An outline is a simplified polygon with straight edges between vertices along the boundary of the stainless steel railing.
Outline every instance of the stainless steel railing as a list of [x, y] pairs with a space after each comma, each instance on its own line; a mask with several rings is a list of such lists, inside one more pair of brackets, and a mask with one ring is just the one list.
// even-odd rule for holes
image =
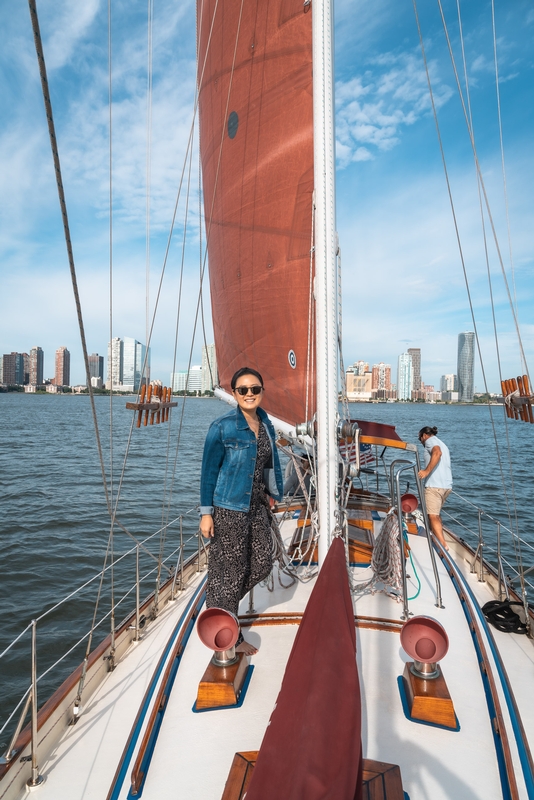
[[[102, 614], [90, 629], [38, 676], [37, 669], [37, 632], [38, 624], [43, 622], [52, 614], [81, 593], [130, 556], [135, 553], [135, 580], [114, 604], [114, 609], [123, 606], [129, 597], [135, 592], [135, 608], [130, 607], [124, 616], [125, 620], [134, 613], [135, 619], [133, 640], [137, 642], [146, 621], [141, 614], [141, 586], [157, 572], [160, 565], [156, 564], [142, 575], [140, 573], [140, 551], [149, 542], [162, 532], [162, 528], [143, 539], [73, 591], [68, 594], [24, 628], [0, 654], [0, 663], [31, 629], [31, 683], [0, 728], [0, 736], [5, 732], [20, 711], [20, 715], [6, 750], [0, 760], [0, 766], [8, 764], [16, 756], [15, 745], [31, 708], [31, 755], [25, 758], [31, 762], [31, 777], [27, 784], [31, 787], [39, 785], [43, 779], [39, 772], [37, 757], [37, 715], [38, 707], [37, 692], [38, 684], [53, 671], [97, 629], [101, 627], [110, 617], [113, 612], [113, 608]], [[179, 522], [179, 544], [160, 562], [165, 565], [169, 562], [177, 564], [168, 571], [173, 575], [169, 600], [174, 601], [177, 593], [185, 590], [184, 569], [184, 554], [188, 546], [198, 538], [197, 552], [199, 560], [202, 552], [206, 553], [206, 547], [198, 531], [184, 538], [183, 518], [198, 513], [196, 508], [183, 513], [164, 526], [167, 529]]]

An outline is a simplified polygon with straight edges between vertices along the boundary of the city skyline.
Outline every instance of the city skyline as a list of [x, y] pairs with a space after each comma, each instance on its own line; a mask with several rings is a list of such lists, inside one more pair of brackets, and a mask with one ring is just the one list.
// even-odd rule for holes
[[[400, 352], [424, 342], [426, 353], [423, 377], [434, 384], [457, 367], [443, 355], [456, 351], [458, 330], [474, 330], [448, 197], [413, 14], [392, 0], [378, 0], [372, 5], [353, 0], [339, 0], [335, 8], [337, 111], [337, 225], [342, 258], [344, 356], [365, 352], [372, 363], [395, 363]], [[196, 85], [194, 8], [163, 1], [155, 18], [151, 198], [149, 276], [147, 282], [146, 157], [146, 31], [143, 15], [117, 8], [113, 36], [113, 91], [117, 101], [113, 145], [116, 156], [113, 180], [113, 331], [109, 332], [109, 140], [107, 126], [97, 121], [107, 119], [107, 16], [101, 3], [88, 4], [81, 16], [76, 5], [44, 4], [40, 20], [63, 172], [88, 350], [106, 354], [108, 340], [121, 331], [145, 341], [164, 259], [180, 169], [187, 144]], [[49, 357], [62, 342], [71, 352], [71, 383], [82, 384], [86, 381], [31, 29], [25, 7], [5, 3], [0, 12], [5, 45], [0, 51], [4, 72], [12, 77], [0, 86], [2, 104], [0, 178], [4, 201], [0, 224], [0, 293], [4, 301], [0, 323], [0, 346], [5, 354], [38, 344], [45, 351], [45, 377], [51, 375]], [[493, 63], [490, 4], [475, 0], [463, 9], [466, 37], [466, 60], [478, 154], [503, 254], [513, 251], [515, 269], [512, 281], [507, 254], [504, 266], [518, 310], [528, 362], [534, 353], [534, 331], [530, 312], [534, 290], [534, 231], [530, 221], [534, 163], [531, 141], [534, 107], [530, 65], [534, 10], [526, 0], [495, 9], [511, 238], [508, 248]], [[430, 64], [453, 198], [456, 203], [466, 269], [490, 390], [500, 388], [473, 157], [438, 12], [428, 4], [421, 12], [422, 36], [431, 47]], [[151, 341], [153, 375], [162, 379], [175, 369], [187, 367], [198, 294], [199, 222], [191, 216], [187, 226], [194, 238], [184, 254], [183, 295], [196, 301], [182, 303], [176, 368], [173, 349], [181, 263], [179, 238], [173, 240]], [[523, 371], [514, 325], [493, 244], [489, 254], [503, 373], [515, 376]], [[444, 7], [455, 53], [461, 50], [455, 3], [446, 0]], [[212, 340], [207, 281], [203, 293], [207, 341]], [[184, 227], [185, 200], [177, 215], [176, 237]], [[191, 184], [198, 187], [197, 156], [193, 155]], [[483, 391], [480, 367], [475, 366], [475, 385]], [[200, 348], [194, 349], [193, 362], [201, 362]]]

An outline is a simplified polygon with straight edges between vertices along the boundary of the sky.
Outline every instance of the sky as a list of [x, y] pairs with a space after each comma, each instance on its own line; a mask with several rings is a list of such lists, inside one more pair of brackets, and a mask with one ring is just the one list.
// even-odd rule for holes
[[[491, 214], [481, 212], [473, 153], [437, 1], [418, 2], [418, 10], [451, 191], [453, 215], [430, 100], [412, 0], [339, 0], [335, 6], [337, 218], [342, 257], [344, 361], [390, 362], [395, 380], [398, 355], [409, 347], [420, 347], [424, 382], [439, 386], [440, 375], [456, 372], [458, 333], [477, 327], [488, 389], [498, 391], [499, 379], [488, 267], [503, 378], [523, 373], [517, 334], [507, 293], [515, 303], [527, 364], [534, 352], [533, 202], [534, 198], [534, 8], [529, 0], [494, 0], [499, 82], [496, 90], [491, 0], [442, 0], [445, 22], [465, 98], [465, 71], [478, 159]], [[196, 208], [187, 218], [191, 244], [182, 251], [185, 191], [176, 200], [191, 127], [195, 77], [195, 19], [192, 1], [153, 0], [151, 126], [148, 122], [148, 77], [147, 2], [115, 0], [111, 3], [112, 122], [112, 223], [110, 227], [109, 136], [108, 4], [98, 0], [39, 0], [38, 7], [89, 352], [106, 355], [110, 335], [147, 340], [147, 265], [149, 261], [148, 306], [152, 315], [164, 262], [165, 270], [152, 337], [152, 375], [168, 383], [170, 370], [200, 362], [201, 328], [191, 346], [199, 283], [199, 223]], [[54, 351], [64, 344], [71, 352], [71, 383], [84, 383], [83, 362], [29, 14], [25, 3], [0, 5], [0, 11], [0, 352], [27, 352], [36, 344], [45, 350], [45, 378], [54, 375]], [[197, 206], [198, 156], [191, 161], [192, 206]], [[203, 298], [207, 342], [212, 340], [207, 282]], [[484, 379], [478, 355], [474, 380], [477, 391], [484, 391]], [[178, 331], [176, 322], [180, 280], [184, 289]], [[508, 286], [503, 277], [492, 227], [496, 234]], [[169, 236], [176, 202], [175, 235]], [[461, 14], [465, 70], [457, 7]], [[501, 107], [502, 157], [497, 96]], [[471, 312], [460, 247], [475, 319]], [[147, 258], [147, 207], [150, 220]]]

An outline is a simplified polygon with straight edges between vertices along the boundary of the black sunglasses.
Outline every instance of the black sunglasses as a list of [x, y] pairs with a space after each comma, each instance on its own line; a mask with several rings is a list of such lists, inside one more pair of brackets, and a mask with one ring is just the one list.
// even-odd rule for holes
[[252, 386], [244, 386], [236, 387], [235, 391], [242, 396], [246, 396], [249, 391], [254, 395], [258, 395], [263, 391], [263, 387], [259, 385]]

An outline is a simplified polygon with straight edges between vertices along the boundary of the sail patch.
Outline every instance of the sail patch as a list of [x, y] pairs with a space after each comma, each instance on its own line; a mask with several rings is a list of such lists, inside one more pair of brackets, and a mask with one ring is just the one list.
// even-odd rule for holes
[[232, 111], [229, 116], [227, 125], [228, 135], [230, 139], [235, 138], [238, 129], [239, 121], [238, 114], [234, 111]]

